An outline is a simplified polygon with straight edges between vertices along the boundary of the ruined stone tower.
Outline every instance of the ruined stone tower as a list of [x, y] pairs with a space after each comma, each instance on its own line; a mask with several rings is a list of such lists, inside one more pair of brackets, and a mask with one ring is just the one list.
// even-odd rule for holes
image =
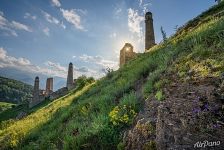
[[120, 50], [120, 68], [122, 66], [130, 60], [134, 58], [136, 55], [136, 54], [133, 50], [133, 46], [129, 43], [125, 43], [124, 47]]
[[73, 87], [73, 65], [70, 61], [68, 69], [67, 82], [67, 86], [68, 90], [72, 89]]
[[39, 94], [39, 78], [38, 75], [35, 79], [34, 84], [33, 97], [30, 103], [29, 102], [29, 107], [32, 107], [38, 103], [39, 103], [40, 99]]
[[154, 32], [153, 21], [152, 14], [151, 12], [147, 12], [145, 15], [145, 51], [148, 50], [155, 45], [155, 39]]
[[47, 96], [53, 92], [53, 78], [47, 78], [46, 84], [46, 88], [45, 95], [47, 95]]

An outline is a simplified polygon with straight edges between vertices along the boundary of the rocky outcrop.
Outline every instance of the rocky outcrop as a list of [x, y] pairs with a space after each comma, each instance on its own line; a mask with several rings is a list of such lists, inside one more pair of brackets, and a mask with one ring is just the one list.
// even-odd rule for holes
[[155, 134], [156, 128], [155, 128], [157, 117], [157, 108], [159, 104], [159, 102], [155, 100], [150, 101], [150, 99], [145, 100], [144, 109], [138, 114], [135, 125], [129, 130], [125, 132], [124, 136], [123, 141], [126, 146], [125, 148], [126, 150], [133, 149], [137, 149], [135, 150], [142, 149], [155, 148], [155, 141], [156, 137]]
[[196, 81], [178, 82], [174, 77], [171, 84], [163, 88], [165, 95], [165, 100], [161, 102], [156, 101], [153, 94], [149, 99], [147, 99], [143, 110], [139, 113], [135, 123], [124, 135], [123, 141], [126, 146], [125, 149], [134, 149], [138, 150], [145, 149], [156, 149], [160, 150], [173, 149], [177, 150], [190, 149], [224, 149], [224, 115], [223, 102], [220, 98], [223, 80], [216, 78], [209, 77], [205, 79]]
[[[179, 83], [173, 84], [170, 88], [166, 88], [165, 92], [167, 96], [165, 101], [161, 103], [158, 109], [158, 114], [156, 126], [156, 136], [157, 148], [162, 150], [165, 149], [190, 149], [197, 148], [196, 143], [206, 141], [215, 142], [219, 141], [224, 144], [224, 140], [223, 136], [224, 134], [223, 127], [224, 129], [223, 123], [224, 119], [223, 116], [222, 103], [215, 95], [217, 88], [217, 84], [218, 79], [212, 78], [208, 78], [201, 81], [186, 83]], [[219, 145], [213, 148], [217, 149], [223, 149], [224, 145]]]
[[19, 113], [16, 117], [16, 119], [20, 120], [21, 119], [27, 116], [27, 113], [23, 111], [19, 112]]
[[67, 95], [69, 91], [67, 87], [62, 87], [64, 88], [59, 89], [51, 94], [49, 97], [52, 101], [53, 100], [66, 95], [66, 93]]

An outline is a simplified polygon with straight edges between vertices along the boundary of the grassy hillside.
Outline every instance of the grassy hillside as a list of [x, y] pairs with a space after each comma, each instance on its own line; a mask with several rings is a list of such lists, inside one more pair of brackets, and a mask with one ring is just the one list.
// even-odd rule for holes
[[[124, 145], [122, 142], [122, 135], [125, 130], [132, 125], [137, 114], [142, 108], [144, 104], [144, 99], [154, 94], [159, 101], [164, 99], [161, 87], [167, 80], [160, 80], [164, 73], [175, 70], [184, 79], [190, 69], [184, 65], [187, 63], [196, 73], [195, 78], [203, 78], [207, 76], [219, 76], [224, 70], [224, 53], [223, 49], [224, 45], [224, 18], [223, 16], [224, 2], [219, 5], [214, 7], [182, 28], [173, 37], [169, 38], [166, 42], [156, 46], [147, 53], [141, 54], [135, 59], [118, 70], [110, 73], [105, 77], [100, 80], [95, 82], [78, 91], [77, 90], [35, 111], [23, 119], [19, 120], [15, 120], [1, 128], [0, 135], [0, 149], [12, 148], [19, 149], [111, 149], [123, 149]], [[213, 70], [205, 65], [212, 66]]]
[[32, 86], [19, 81], [2, 77], [0, 77], [0, 101], [2, 101], [14, 103], [20, 103], [29, 99], [32, 95], [32, 91], [33, 87]]

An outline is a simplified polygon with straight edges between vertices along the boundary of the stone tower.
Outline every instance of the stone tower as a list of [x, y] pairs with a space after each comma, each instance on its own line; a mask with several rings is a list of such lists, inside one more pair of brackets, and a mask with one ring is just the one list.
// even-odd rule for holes
[[46, 89], [45, 93], [47, 96], [53, 92], [53, 78], [47, 78], [46, 85]]
[[153, 21], [152, 14], [151, 12], [147, 12], [145, 15], [145, 51], [148, 50], [155, 45], [155, 39], [154, 32]]
[[129, 43], [125, 43], [124, 47], [120, 50], [120, 68], [122, 66], [130, 60], [134, 58], [136, 55], [136, 54], [133, 50], [133, 46]]
[[39, 95], [39, 79], [38, 75], [35, 79], [34, 84], [33, 97], [29, 105], [29, 107], [32, 107], [38, 103], [39, 103], [40, 100]]
[[70, 61], [68, 69], [67, 82], [67, 86], [68, 90], [72, 89], [73, 87], [73, 65]]

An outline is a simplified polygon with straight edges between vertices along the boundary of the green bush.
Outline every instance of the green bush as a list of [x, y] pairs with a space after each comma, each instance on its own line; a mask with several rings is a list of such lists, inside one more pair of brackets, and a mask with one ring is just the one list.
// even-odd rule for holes
[[110, 120], [113, 125], [118, 126], [123, 126], [132, 124], [134, 118], [137, 114], [131, 106], [128, 106], [124, 105], [122, 106], [118, 106], [114, 107], [114, 108], [109, 114]]
[[155, 98], [159, 101], [165, 100], [163, 99], [165, 98], [162, 91], [160, 90], [156, 92]]

